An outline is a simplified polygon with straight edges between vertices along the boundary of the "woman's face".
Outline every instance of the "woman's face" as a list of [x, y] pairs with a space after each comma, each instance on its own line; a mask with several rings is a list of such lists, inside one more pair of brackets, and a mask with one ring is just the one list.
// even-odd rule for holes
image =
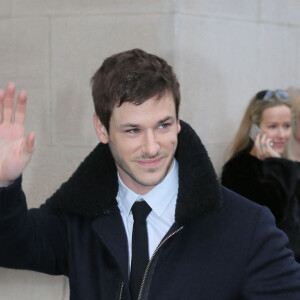
[[285, 149], [287, 143], [291, 135], [291, 112], [290, 108], [285, 105], [281, 105], [272, 107], [265, 109], [262, 113], [262, 119], [260, 125], [261, 130], [272, 140], [274, 144], [273, 148], [278, 154], [282, 155]]

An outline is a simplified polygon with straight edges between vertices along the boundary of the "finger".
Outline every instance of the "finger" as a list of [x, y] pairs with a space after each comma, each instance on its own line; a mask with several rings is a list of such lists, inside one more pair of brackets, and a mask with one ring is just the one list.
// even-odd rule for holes
[[15, 110], [14, 118], [14, 122], [18, 124], [24, 125], [26, 116], [27, 97], [27, 95], [25, 91], [21, 91], [18, 96], [16, 105]]
[[260, 146], [263, 151], [265, 151], [266, 146], [266, 142], [267, 138], [266, 134], [263, 134], [260, 140]]
[[256, 136], [254, 141], [253, 152], [254, 156], [256, 156], [259, 160], [261, 155], [260, 150], [261, 152], [260, 147], [260, 136], [258, 133], [257, 136]]
[[271, 146], [272, 140], [267, 136], [266, 136], [265, 141], [266, 147], [269, 148], [273, 146]]
[[25, 144], [24, 149], [26, 153], [31, 155], [33, 153], [35, 146], [35, 137], [34, 133], [30, 132], [32, 133], [29, 133], [25, 142]]
[[15, 84], [13, 83], [8, 83], [5, 92], [4, 100], [3, 115], [3, 122], [8, 123], [10, 123], [12, 120], [13, 109], [14, 105], [15, 89]]
[[265, 134], [263, 140], [262, 138], [262, 143], [264, 143], [263, 154], [264, 152], [264, 158], [273, 157], [274, 155], [274, 151], [270, 145], [270, 143], [271, 139], [266, 135]]
[[271, 145], [272, 141], [270, 138], [267, 138], [266, 142], [268, 153], [268, 157], [281, 157], [281, 156], [276, 150], [275, 151]]
[[268, 157], [267, 151], [266, 142], [267, 137], [266, 134], [262, 134], [260, 137], [259, 144], [259, 158], [263, 160], [267, 157]]
[[1, 88], [0, 90], [0, 123], [2, 123], [3, 117], [3, 112], [4, 96], [4, 92]]
[[254, 144], [257, 146], [259, 146], [260, 142], [261, 136], [260, 134], [257, 134], [255, 138]]
[[262, 140], [261, 142], [262, 138], [261, 134], [257, 134], [255, 141], [255, 145], [258, 152], [261, 152]]
[[273, 148], [271, 146], [271, 139], [270, 138], [266, 138], [266, 147], [269, 149]]

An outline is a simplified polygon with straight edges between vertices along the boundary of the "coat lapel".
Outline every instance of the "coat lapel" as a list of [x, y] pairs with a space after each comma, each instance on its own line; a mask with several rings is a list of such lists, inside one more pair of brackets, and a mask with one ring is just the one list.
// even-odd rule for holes
[[118, 266], [121, 271], [122, 277], [125, 282], [128, 282], [128, 243], [125, 230], [121, 216], [119, 212], [117, 205], [113, 205], [109, 210], [106, 210], [104, 214], [94, 220], [92, 226], [95, 231], [102, 242], [114, 258]]

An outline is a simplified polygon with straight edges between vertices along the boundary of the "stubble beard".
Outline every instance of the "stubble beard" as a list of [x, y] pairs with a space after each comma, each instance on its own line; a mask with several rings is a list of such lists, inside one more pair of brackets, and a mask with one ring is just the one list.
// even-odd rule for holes
[[[165, 170], [161, 176], [157, 179], [151, 182], [143, 180], [135, 175], [127, 166], [120, 161], [115, 160], [120, 169], [124, 172], [132, 179], [137, 183], [142, 186], [149, 187], [149, 186], [153, 186], [153, 187], [157, 185], [161, 182], [162, 182], [164, 178], [165, 178], [169, 171], [173, 162], [173, 155], [169, 160], [169, 161]], [[157, 170], [157, 168], [149, 168], [146, 172], [152, 174], [150, 173], [155, 173]]]
[[[110, 148], [116, 164], [117, 168], [121, 169], [121, 170], [135, 182], [139, 185], [146, 187], [155, 186], [162, 182], [170, 170], [171, 167], [173, 162], [175, 151], [174, 152], [170, 158], [166, 167], [162, 175], [157, 179], [150, 182], [142, 179], [134, 174], [134, 173], [120, 157], [115, 149], [110, 145]], [[150, 168], [145, 172], [150, 173], [154, 173], [156, 172], [158, 168]], [[157, 157], [167, 157], [167, 155], [158, 154]], [[138, 161], [137, 159], [134, 161]]]

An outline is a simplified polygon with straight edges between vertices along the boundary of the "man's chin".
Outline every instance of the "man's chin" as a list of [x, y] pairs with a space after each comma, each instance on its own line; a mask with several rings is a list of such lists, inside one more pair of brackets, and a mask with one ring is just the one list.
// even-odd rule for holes
[[[164, 181], [162, 180], [166, 177], [166, 173], [165, 175], [155, 176], [145, 176], [137, 178], [136, 179], [137, 182], [141, 185], [147, 187], [153, 187], [157, 185], [161, 182]], [[151, 174], [149, 171], [149, 175]], [[154, 171], [153, 172], [154, 174]]]

